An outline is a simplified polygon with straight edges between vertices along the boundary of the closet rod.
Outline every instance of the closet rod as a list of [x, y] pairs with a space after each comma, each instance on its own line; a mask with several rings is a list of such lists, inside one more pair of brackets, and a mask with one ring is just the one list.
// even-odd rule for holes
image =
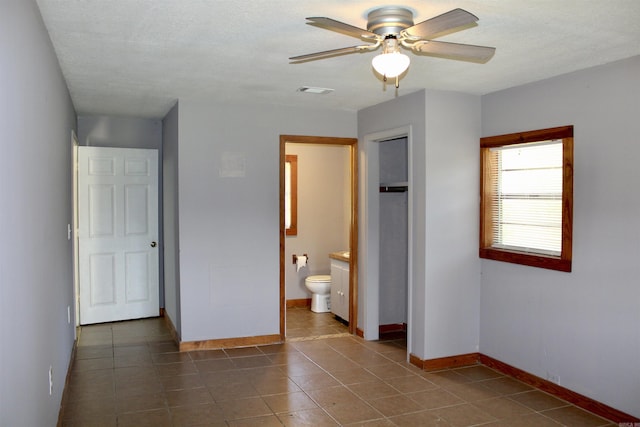
[[405, 192], [409, 189], [408, 188], [407, 186], [380, 186], [379, 190], [381, 193], [394, 192]]

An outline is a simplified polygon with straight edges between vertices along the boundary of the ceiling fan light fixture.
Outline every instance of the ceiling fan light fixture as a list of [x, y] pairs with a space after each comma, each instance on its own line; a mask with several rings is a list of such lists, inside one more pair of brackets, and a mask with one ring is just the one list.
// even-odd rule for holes
[[372, 63], [373, 68], [380, 74], [388, 78], [395, 78], [404, 72], [410, 66], [410, 58], [406, 55], [399, 52], [393, 52], [391, 53], [382, 53], [373, 58]]
[[410, 58], [406, 55], [400, 53], [398, 40], [394, 37], [387, 37], [384, 41], [383, 49], [382, 53], [373, 58], [372, 63], [373, 68], [381, 75], [387, 78], [396, 78], [408, 68], [410, 64]]

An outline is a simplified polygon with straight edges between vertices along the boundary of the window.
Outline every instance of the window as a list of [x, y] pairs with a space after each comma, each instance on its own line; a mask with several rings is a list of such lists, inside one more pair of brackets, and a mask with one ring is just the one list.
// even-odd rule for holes
[[289, 236], [293, 236], [297, 235], [297, 155], [286, 155], [285, 158], [285, 235]]
[[573, 126], [555, 128], [482, 138], [480, 139], [481, 162], [480, 258], [490, 259], [568, 272], [571, 272], [573, 183]]

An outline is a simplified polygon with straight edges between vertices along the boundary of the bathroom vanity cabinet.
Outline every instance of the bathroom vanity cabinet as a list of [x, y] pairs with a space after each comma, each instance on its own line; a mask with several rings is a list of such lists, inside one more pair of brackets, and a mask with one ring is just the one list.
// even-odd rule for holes
[[349, 265], [348, 258], [346, 258], [339, 253], [330, 254], [331, 262], [331, 312], [346, 321], [349, 321]]

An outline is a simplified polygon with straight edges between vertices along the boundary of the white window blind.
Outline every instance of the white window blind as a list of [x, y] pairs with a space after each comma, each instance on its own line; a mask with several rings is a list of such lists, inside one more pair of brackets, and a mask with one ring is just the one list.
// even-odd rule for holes
[[559, 256], [562, 249], [562, 217], [563, 153], [562, 140], [553, 140], [532, 143], [509, 145], [490, 150], [493, 157], [492, 163], [496, 169], [490, 172], [497, 178], [494, 182], [492, 206], [494, 220], [492, 247]]

